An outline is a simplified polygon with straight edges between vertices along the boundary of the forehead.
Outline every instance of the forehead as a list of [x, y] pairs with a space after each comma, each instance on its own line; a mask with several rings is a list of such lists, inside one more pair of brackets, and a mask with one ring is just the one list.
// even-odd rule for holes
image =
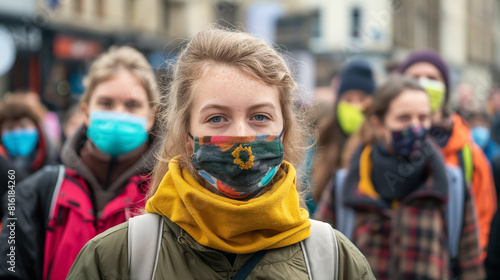
[[2, 127], [7, 128], [13, 127], [16, 126], [20, 126], [24, 127], [29, 126], [36, 126], [34, 122], [29, 118], [27, 117], [23, 117], [23, 118], [16, 120], [7, 120], [2, 123]]
[[482, 126], [489, 128], [490, 124], [489, 121], [481, 117], [477, 117], [475, 118], [469, 119], [468, 122], [471, 127]]
[[340, 97], [342, 99], [363, 99], [368, 96], [369, 95], [365, 92], [357, 89], [353, 89], [342, 93]]
[[149, 100], [146, 92], [138, 78], [128, 71], [122, 70], [110, 78], [97, 84], [91, 96], [91, 101], [96, 100], [100, 98], [105, 98], [121, 100], [133, 99], [142, 100]]
[[410, 66], [405, 72], [405, 74], [411, 76], [420, 78], [421, 77], [428, 77], [433, 76], [442, 80], [443, 78], [438, 68], [436, 67], [432, 64], [428, 62], [419, 62]]
[[398, 96], [390, 103], [388, 115], [390, 113], [400, 114], [403, 113], [419, 113], [430, 113], [430, 100], [426, 92], [420, 90], [406, 89]]
[[207, 70], [193, 85], [193, 107], [199, 107], [206, 103], [222, 103], [230, 105], [234, 108], [244, 107], [256, 102], [269, 102], [279, 107], [279, 92], [275, 87], [268, 85], [252, 77], [235, 67], [223, 65], [214, 65]]

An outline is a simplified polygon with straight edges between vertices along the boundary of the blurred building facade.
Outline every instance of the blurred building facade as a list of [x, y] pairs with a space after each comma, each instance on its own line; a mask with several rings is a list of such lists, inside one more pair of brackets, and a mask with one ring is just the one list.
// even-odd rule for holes
[[13, 54], [14, 58], [10, 71], [0, 74], [0, 95], [8, 91], [33, 91], [40, 93], [46, 105], [55, 110], [68, 108], [85, 91], [82, 82], [91, 61], [112, 45], [131, 45], [145, 54], [153, 67], [160, 69], [168, 58], [175, 56], [175, 50], [192, 34], [208, 23], [214, 22], [216, 13], [213, 12], [213, 1], [193, 0], [32, 0], [0, 0], [0, 33], [6, 33], [15, 50]]
[[152, 66], [158, 69], [164, 68], [166, 60], [175, 58], [178, 48], [199, 29], [213, 22], [228, 26], [236, 26], [276, 44], [289, 52], [297, 77], [305, 93], [312, 92], [315, 86], [330, 83], [331, 79], [348, 59], [361, 58], [368, 60], [375, 70], [377, 76], [381, 81], [387, 74], [387, 60], [395, 65], [416, 49], [430, 48], [439, 51], [450, 65], [453, 84], [464, 81], [477, 85], [476, 93], [485, 99], [491, 85], [500, 79], [500, 5], [500, 0], [369, 0], [330, 1], [326, 0], [278, 0], [272, 1], [248, 0], [0, 0], [0, 41], [2, 30], [7, 30], [15, 47], [15, 59], [9, 72], [0, 77], [0, 94], [6, 91], [30, 89], [41, 93], [47, 103], [59, 107], [64, 107], [83, 92], [82, 80], [90, 62], [100, 53], [112, 45], [130, 45], [139, 49], [147, 56]]
[[[450, 65], [452, 82], [455, 86], [460, 81], [466, 81], [476, 86], [475, 94], [481, 99], [485, 100], [492, 84], [500, 79], [497, 73], [499, 68], [498, 45], [499, 26], [498, 14], [500, 1], [492, 0], [475, 1], [471, 0], [379, 0], [365, 1], [357, 0], [345, 1], [287, 0], [289, 17], [307, 17], [309, 35], [305, 37], [300, 47], [307, 50], [315, 57], [316, 83], [322, 83], [320, 79], [331, 79], [331, 72], [336, 73], [343, 62], [352, 58], [362, 58], [368, 60], [382, 79], [387, 73], [387, 61], [401, 62], [411, 51], [426, 48], [437, 50]], [[287, 42], [286, 34], [288, 30], [285, 25], [283, 43]], [[281, 38], [278, 34], [279, 44]]]

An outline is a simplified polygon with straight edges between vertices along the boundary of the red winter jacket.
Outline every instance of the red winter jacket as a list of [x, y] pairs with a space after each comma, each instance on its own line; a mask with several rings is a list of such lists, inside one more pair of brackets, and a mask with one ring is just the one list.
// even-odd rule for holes
[[57, 195], [52, 199], [56, 199], [51, 205], [50, 216], [46, 233], [43, 269], [44, 279], [65, 279], [76, 257], [84, 245], [91, 239], [97, 235], [114, 226], [126, 221], [131, 217], [139, 213], [139, 209], [145, 206], [145, 187], [149, 181], [147, 177], [138, 175], [131, 177], [120, 195], [107, 204], [101, 213], [95, 217], [89, 190], [83, 178], [70, 169], [66, 169], [63, 181]]
[[[151, 138], [147, 145], [147, 151], [138, 150], [137, 158], [125, 154], [121, 159], [130, 159], [128, 167], [120, 166], [119, 176], [100, 186], [92, 170], [96, 166], [90, 166], [83, 161], [81, 155], [87, 152], [82, 149], [83, 143], [87, 143], [86, 131], [83, 126], [64, 146], [61, 155], [64, 166], [46, 166], [15, 186], [15, 211], [6, 213], [2, 219], [3, 225], [0, 235], [0, 268], [0, 279], [65, 279], [75, 258], [87, 241], [108, 229], [125, 221], [130, 217], [139, 213], [139, 209], [145, 205], [145, 195], [149, 187], [149, 174], [154, 163], [154, 153], [156, 146]], [[12, 222], [15, 228], [14, 239], [9, 239], [11, 235]], [[6, 196], [2, 202], [2, 208], [7, 210]], [[118, 164], [123, 162], [118, 159], [113, 163]], [[96, 160], [95, 165], [100, 165]]]

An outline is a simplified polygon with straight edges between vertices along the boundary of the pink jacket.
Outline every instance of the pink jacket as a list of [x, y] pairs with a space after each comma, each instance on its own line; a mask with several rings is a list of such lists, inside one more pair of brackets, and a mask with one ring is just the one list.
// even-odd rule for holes
[[102, 212], [95, 215], [90, 193], [88, 188], [83, 178], [70, 169], [66, 169], [65, 177], [55, 199], [51, 205], [48, 226], [46, 233], [43, 269], [43, 279], [65, 279], [76, 257], [82, 248], [90, 239], [112, 227], [126, 221], [131, 217], [139, 214], [139, 209], [145, 206], [145, 194], [149, 180], [147, 176], [136, 175], [130, 178], [126, 186], [118, 196], [105, 206]]

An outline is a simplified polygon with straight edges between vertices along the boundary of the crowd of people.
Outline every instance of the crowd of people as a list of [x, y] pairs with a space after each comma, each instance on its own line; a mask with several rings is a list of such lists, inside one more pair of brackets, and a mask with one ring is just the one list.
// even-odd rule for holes
[[493, 88], [487, 104], [471, 108], [471, 88], [461, 87], [464, 93], [456, 109], [451, 105], [452, 87], [447, 64], [437, 52], [420, 49], [410, 54], [384, 81], [378, 81], [369, 62], [357, 59], [345, 62], [329, 101], [306, 107], [299, 103], [297, 85], [282, 53], [263, 41], [246, 33], [210, 27], [193, 36], [177, 57], [166, 94], [162, 98], [155, 74], [143, 55], [131, 47], [112, 47], [92, 63], [85, 81], [85, 92], [78, 104], [69, 110], [63, 122], [43, 107], [36, 93], [7, 93], [0, 102], [0, 168], [3, 174], [0, 183], [2, 226], [0, 234], [0, 279], [483, 279], [500, 279], [500, 218], [497, 213], [500, 173], [500, 90]]

